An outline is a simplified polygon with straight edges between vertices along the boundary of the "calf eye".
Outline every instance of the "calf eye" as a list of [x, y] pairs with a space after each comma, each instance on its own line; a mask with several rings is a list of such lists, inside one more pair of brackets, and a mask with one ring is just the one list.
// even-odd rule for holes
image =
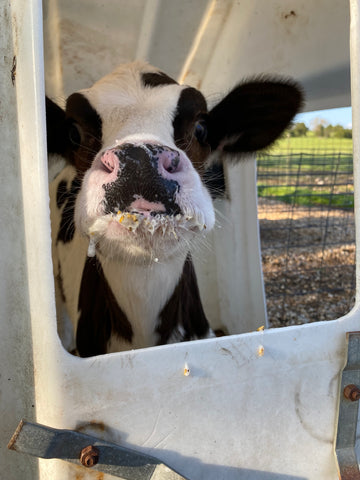
[[81, 127], [78, 124], [74, 123], [69, 124], [68, 135], [70, 141], [75, 147], [79, 147], [81, 145], [82, 141], [82, 131]]
[[206, 144], [207, 136], [207, 127], [204, 120], [198, 120], [195, 125], [195, 129], [194, 133], [196, 138], [201, 145], [205, 145]]

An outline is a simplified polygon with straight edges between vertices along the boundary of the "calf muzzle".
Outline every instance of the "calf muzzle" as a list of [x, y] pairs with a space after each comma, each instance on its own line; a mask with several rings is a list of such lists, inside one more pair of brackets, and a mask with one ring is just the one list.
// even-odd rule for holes
[[103, 186], [105, 193], [104, 203], [106, 213], [116, 213], [118, 210], [139, 213], [149, 216], [159, 214], [176, 215], [182, 212], [176, 201], [177, 194], [180, 190], [179, 178], [184, 167], [179, 152], [169, 147], [155, 144], [131, 144], [127, 143], [105, 151], [100, 159], [103, 168], [107, 171], [109, 180]]

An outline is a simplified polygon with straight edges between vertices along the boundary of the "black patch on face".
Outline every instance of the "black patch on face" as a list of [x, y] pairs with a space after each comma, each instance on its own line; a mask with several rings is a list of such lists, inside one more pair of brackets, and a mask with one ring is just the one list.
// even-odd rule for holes
[[150, 87], [154, 88], [160, 86], [168, 85], [173, 84], [178, 84], [175, 80], [171, 78], [163, 72], [159, 71], [160, 72], [153, 72], [143, 73], [141, 76], [142, 82], [145, 87]]
[[203, 338], [209, 331], [209, 325], [202, 306], [195, 272], [190, 254], [189, 254], [185, 262], [182, 275], [178, 284], [173, 294], [163, 309], [160, 314], [160, 322], [156, 330], [160, 337], [158, 345], [166, 344], [177, 327], [182, 326], [185, 332], [184, 337], [179, 341], [187, 341], [193, 338]]
[[177, 147], [185, 151], [199, 173], [203, 174], [203, 165], [210, 152], [210, 148], [206, 141], [206, 137], [202, 138], [198, 138], [198, 129], [201, 124], [202, 131], [206, 131], [207, 113], [207, 105], [204, 97], [197, 89], [188, 87], [190, 88], [183, 89], [179, 98], [175, 116], [173, 121], [174, 135], [174, 140]]
[[130, 204], [139, 196], [150, 202], [157, 202], [163, 204], [168, 215], [175, 215], [181, 212], [179, 207], [175, 200], [176, 195], [180, 188], [177, 181], [167, 179], [161, 176], [158, 171], [158, 156], [164, 149], [164, 147], [149, 144], [145, 145], [146, 150], [141, 147], [127, 144], [113, 152], [119, 157], [120, 171], [117, 180], [111, 183], [103, 185], [105, 192], [105, 213], [115, 213], [119, 210], [124, 211], [128, 211]]
[[85, 96], [79, 93], [74, 93], [68, 98], [66, 107], [67, 139], [68, 146], [67, 157], [76, 167], [79, 172], [85, 172], [90, 166], [96, 154], [100, 149], [102, 145], [102, 122], [101, 118], [97, 112], [92, 106]]
[[76, 345], [80, 356], [85, 357], [93, 356], [107, 353], [107, 345], [110, 338], [111, 334], [115, 334], [122, 338], [131, 344], [133, 333], [131, 325], [118, 304], [105, 278], [100, 262], [95, 258], [87, 258], [82, 277], [78, 306], [80, 316], [76, 336]]
[[65, 205], [62, 212], [60, 225], [59, 230], [57, 237], [57, 242], [61, 241], [65, 243], [72, 241], [75, 231], [74, 214], [76, 197], [80, 189], [81, 184], [80, 180], [76, 177], [71, 184], [70, 190], [68, 190], [66, 182], [61, 181], [58, 186], [56, 197], [58, 208], [60, 208], [64, 203]]
[[199, 91], [194, 88], [188, 87], [190, 88], [183, 89], [179, 98], [175, 116], [173, 122], [175, 143], [180, 149], [182, 143], [189, 133], [190, 130], [192, 134], [192, 127], [199, 115], [204, 115], [207, 111], [207, 106], [205, 98]]

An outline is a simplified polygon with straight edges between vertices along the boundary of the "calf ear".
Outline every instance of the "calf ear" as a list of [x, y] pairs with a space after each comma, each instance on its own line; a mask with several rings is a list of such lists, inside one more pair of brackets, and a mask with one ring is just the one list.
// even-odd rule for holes
[[64, 155], [67, 147], [67, 131], [66, 124], [65, 113], [60, 107], [47, 97], [46, 98], [46, 117], [47, 139], [47, 143], [48, 153], [53, 153]]
[[286, 128], [302, 106], [303, 96], [301, 88], [293, 81], [264, 79], [260, 78], [238, 85], [218, 104], [210, 111], [208, 123], [208, 142], [213, 150], [220, 149], [230, 152], [251, 152], [265, 148], [275, 141]]

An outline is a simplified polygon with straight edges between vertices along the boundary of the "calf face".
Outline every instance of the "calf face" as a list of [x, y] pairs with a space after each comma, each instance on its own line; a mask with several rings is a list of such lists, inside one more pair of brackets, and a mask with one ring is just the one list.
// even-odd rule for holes
[[[70, 166], [56, 180], [56, 205], [52, 205], [52, 211], [61, 218], [55, 226], [54, 256], [55, 270], [65, 302], [64, 283], [70, 289], [77, 308], [72, 308], [72, 319], [82, 355], [102, 353], [110, 350], [145, 346], [158, 343], [207, 336], [209, 330], [201, 305], [189, 254], [191, 244], [214, 226], [215, 218], [211, 197], [204, 181], [211, 183], [211, 171], [207, 161], [211, 151], [222, 150], [232, 153], [250, 152], [267, 147], [280, 135], [300, 108], [302, 97], [299, 88], [292, 82], [261, 79], [239, 85], [209, 112], [204, 96], [196, 89], [179, 84], [160, 71], [142, 62], [121, 66], [88, 89], [71, 95], [67, 100], [65, 112], [47, 99], [48, 152], [58, 154], [65, 158]], [[102, 279], [93, 292], [88, 291], [90, 304], [92, 296], [111, 298], [112, 311], [102, 328], [95, 326], [91, 309], [85, 308], [89, 262], [78, 265], [77, 286], [69, 286], [75, 263], [80, 254], [74, 240], [78, 235], [88, 240], [88, 257], [95, 257], [93, 267]], [[101, 348], [88, 348], [80, 331], [94, 328], [97, 333], [92, 333], [90, 343], [101, 342]], [[115, 347], [114, 336], [122, 337], [124, 342]], [[198, 328], [190, 323], [192, 319], [200, 324]], [[193, 288], [184, 288], [190, 283]]]

